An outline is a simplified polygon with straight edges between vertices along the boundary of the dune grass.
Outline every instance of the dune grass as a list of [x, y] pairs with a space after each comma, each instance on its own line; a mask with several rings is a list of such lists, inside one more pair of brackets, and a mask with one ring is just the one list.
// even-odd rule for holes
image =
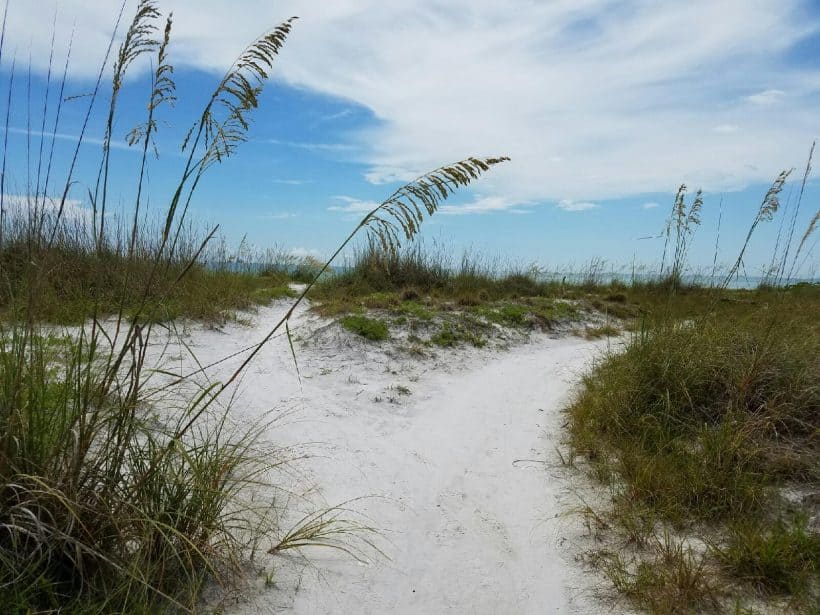
[[322, 303], [321, 310], [328, 312], [339, 311], [364, 303], [381, 301], [382, 305], [397, 305], [402, 302], [415, 301], [429, 297], [439, 302], [451, 302], [463, 306], [473, 306], [497, 300], [528, 296], [551, 296], [557, 294], [558, 283], [539, 283], [532, 272], [522, 269], [500, 273], [497, 267], [466, 256], [455, 267], [444, 250], [433, 247], [428, 249], [421, 244], [415, 244], [404, 250], [385, 252], [379, 245], [370, 243], [353, 255], [352, 264], [341, 273], [326, 278], [311, 292], [311, 297]]
[[387, 323], [382, 320], [367, 317], [360, 315], [350, 315], [341, 319], [341, 323], [344, 328], [370, 341], [381, 341], [386, 340], [389, 336], [389, 331]]
[[[61, 129], [62, 95], [55, 110], [44, 105], [42, 123], [54, 127], [54, 134], [29, 135], [28, 144], [40, 140], [38, 151], [13, 152], [5, 141], [0, 210], [0, 602], [3, 612], [144, 613], [198, 611], [204, 586], [229, 586], [241, 582], [248, 558], [262, 542], [270, 544], [269, 553], [321, 544], [358, 557], [359, 551], [344, 541], [353, 533], [373, 530], [348, 518], [346, 507], [311, 512], [282, 534], [274, 471], [288, 459], [265, 438], [265, 422], [236, 427], [230, 417], [230, 404], [241, 375], [261, 350], [280, 331], [290, 336], [288, 321], [311, 287], [326, 273], [332, 261], [360, 232], [394, 250], [417, 233], [425, 213], [431, 216], [445, 198], [507, 158], [470, 158], [438, 168], [403, 186], [365, 216], [326, 263], [291, 257], [258, 258], [242, 243], [236, 255], [215, 244], [219, 227], [197, 231], [189, 221], [189, 207], [203, 176], [242, 145], [269, 73], [295, 19], [285, 21], [246, 47], [219, 82], [182, 143], [178, 183], [166, 194], [150, 198], [165, 204], [155, 221], [148, 211], [147, 175], [156, 134], [177, 97], [169, 58], [172, 23], [153, 0], [140, 0], [116, 50], [119, 18], [93, 90], [83, 97], [86, 123], [103, 93], [106, 70], [112, 72], [98, 167], [90, 179], [75, 177], [76, 162], [83, 152], [83, 132], [60, 180], [47, 158]], [[174, 345], [193, 353], [166, 321], [181, 317], [215, 320], [278, 297], [293, 297], [283, 316], [256, 344], [244, 349], [241, 364], [219, 381], [189, 356], [196, 368], [189, 374], [168, 369], [166, 352]], [[131, 186], [113, 186], [111, 152], [120, 100], [127, 95], [146, 102], [146, 119], [127, 136], [137, 153], [124, 161]], [[28, 193], [6, 198], [6, 159], [37, 159], [22, 182]], [[141, 58], [152, 68], [150, 93], [130, 91], [127, 70]], [[87, 185], [87, 208], [69, 198], [78, 184]], [[290, 280], [307, 283], [297, 296], [287, 287]], [[371, 325], [361, 330], [368, 335], [384, 335], [383, 329]], [[130, 199], [114, 216], [110, 202]], [[69, 56], [59, 89], [65, 87]]]
[[[716, 612], [755, 612], [756, 605], [812, 614], [820, 597], [820, 535], [809, 519], [819, 514], [816, 493], [820, 482], [820, 387], [817, 379], [820, 374], [820, 284], [766, 285], [750, 291], [730, 291], [725, 288], [684, 288], [674, 279], [659, 284], [626, 290], [616, 305], [638, 301], [642, 311], [625, 346], [600, 358], [568, 410], [569, 444], [591, 476], [605, 485], [612, 506], [593, 511], [599, 527], [611, 527], [628, 549], [602, 549], [593, 557], [618, 591], [639, 608], [654, 613]], [[778, 211], [770, 191], [751, 226]], [[685, 209], [679, 194], [674, 213]], [[773, 187], [782, 190], [782, 173]]]
[[[295, 296], [288, 284], [294, 279], [285, 272], [271, 270], [248, 272], [215, 269], [196, 263], [190, 264], [180, 260], [169, 267], [156, 271], [151, 258], [133, 258], [115, 250], [90, 251], [77, 246], [54, 246], [44, 249], [18, 245], [8, 242], [0, 250], [0, 318], [19, 320], [23, 315], [45, 322], [61, 325], [79, 325], [94, 317], [116, 316], [121, 309], [127, 315], [140, 314], [142, 318], [163, 322], [183, 317], [212, 322], [219, 322], [234, 318], [238, 310], [248, 310], [276, 299]], [[146, 288], [151, 302], [146, 306]]]
[[[65, 205], [76, 182], [73, 162], [61, 182], [26, 178], [33, 191], [14, 209], [0, 197], [0, 602], [10, 612], [145, 613], [197, 610], [205, 583], [235, 583], [249, 546], [263, 535], [275, 543], [279, 530], [269, 504], [244, 498], [248, 485], [272, 487], [270, 474], [281, 461], [275, 447], [261, 439], [264, 425], [234, 428], [222, 400], [263, 346], [284, 328], [303, 297], [315, 298], [323, 314], [346, 314], [346, 326], [367, 338], [385, 339], [388, 324], [362, 314], [364, 309], [387, 309], [401, 317], [429, 323], [437, 312], [458, 310], [484, 322], [529, 328], [572, 318], [585, 306], [635, 322], [635, 338], [623, 356], [611, 358], [586, 380], [586, 389], [571, 410], [573, 445], [611, 485], [624, 520], [641, 516], [683, 528], [695, 521], [719, 525], [707, 564], [761, 591], [786, 592], [799, 608], [816, 598], [816, 535], [777, 493], [784, 480], [805, 486], [817, 480], [817, 326], [809, 317], [817, 312], [817, 287], [780, 288], [788, 250], [773, 259], [773, 285], [756, 291], [687, 288], [680, 282], [690, 241], [699, 221], [700, 195], [686, 206], [684, 190], [675, 201], [675, 223], [667, 227], [672, 265], [661, 283], [637, 285], [543, 282], [529, 269], [498, 272], [468, 259], [451, 269], [437, 253], [400, 249], [443, 199], [507, 158], [470, 158], [435, 170], [402, 187], [364, 217], [326, 264], [305, 260], [287, 268], [237, 269], [207, 266], [227, 259], [208, 255], [217, 229], [191, 233], [187, 214], [201, 177], [245, 141], [249, 118], [279, 50], [294, 23], [291, 18], [253, 43], [220, 80], [185, 141], [179, 183], [166, 197], [157, 228], [145, 224], [145, 174], [155, 130], [176, 96], [168, 56], [172, 22], [162, 19], [155, 2], [141, 0], [118, 49], [102, 63], [113, 71], [98, 173], [89, 182], [89, 217], [67, 219]], [[286, 312], [225, 380], [202, 385], [164, 370], [151, 351], [162, 322], [182, 316], [221, 321], [231, 312], [292, 294], [286, 286], [291, 279], [307, 283]], [[636, 601], [653, 609], [711, 608], [716, 591], [700, 560], [672, 540], [655, 543], [656, 567], [629, 568], [616, 558], [609, 570]], [[126, 225], [112, 220], [111, 149], [118, 103], [128, 67], [142, 54], [151, 54], [153, 72], [145, 122], [131, 133], [134, 194]], [[332, 515], [313, 514], [288, 532], [270, 552], [319, 543], [347, 527]], [[371, 240], [350, 271], [327, 277], [330, 262], [362, 231]], [[429, 338], [433, 344], [483, 343], [461, 320], [440, 325]], [[102, 79], [87, 98], [88, 118], [102, 91]], [[776, 209], [769, 197], [754, 224]], [[53, 323], [77, 325], [65, 336]], [[176, 395], [157, 397], [170, 386]]]
[[[678, 278], [686, 265], [679, 262], [673, 266], [676, 277], [666, 274], [655, 280], [603, 281], [593, 273], [580, 281], [543, 280], [536, 268], [511, 268], [465, 256], [455, 266], [444, 250], [416, 244], [403, 251], [384, 252], [379, 245], [370, 244], [354, 254], [351, 264], [339, 272], [322, 278], [310, 293], [313, 309], [326, 316], [343, 318], [370, 314], [416, 332], [432, 330], [426, 342], [439, 346], [450, 347], [466, 343], [482, 345], [492, 333], [491, 324], [521, 330], [549, 330], [585, 322], [577, 331], [587, 338], [606, 337], [672, 320], [681, 320], [701, 316], [705, 308], [716, 320], [751, 313], [780, 301], [783, 289], [773, 286], [745, 289], [685, 284]], [[795, 311], [814, 308], [811, 285], [797, 285], [789, 291]]]
[[[611, 357], [584, 381], [584, 391], [571, 409], [573, 443], [590, 459], [615, 464], [616, 473], [629, 483], [628, 498], [656, 510], [665, 518], [680, 521], [693, 517], [711, 521], [727, 515], [751, 514], [765, 507], [766, 486], [775, 478], [817, 480], [815, 431], [820, 398], [816, 380], [820, 350], [820, 330], [804, 307], [820, 308], [820, 291], [809, 302], [792, 306], [791, 320], [768, 322], [767, 315], [712, 319], [691, 323], [671, 323], [665, 327], [639, 331], [623, 353]], [[780, 316], [786, 318], [785, 306], [781, 305]]]
[[[188, 167], [158, 226], [145, 222], [145, 172], [157, 119], [175, 97], [168, 55], [171, 19], [163, 21], [155, 2], [141, 1], [113, 58], [113, 74], [99, 170], [88, 192], [92, 208], [75, 210], [67, 197], [78, 182], [71, 162], [64, 178], [29, 177], [23, 182], [31, 192], [13, 200], [0, 195], [0, 542], [0, 602], [5, 612], [147, 613], [197, 610], [203, 585], [235, 582], [252, 541], [277, 532], [272, 510], [244, 499], [247, 486], [265, 484], [281, 458], [274, 447], [259, 440], [264, 425], [234, 426], [216, 400], [212, 385], [199, 386], [194, 380], [180, 381], [172, 394], [160, 394], [169, 377], [152, 345], [162, 341], [155, 323], [182, 315], [210, 319], [223, 318], [225, 310], [246, 307], [286, 293], [287, 276], [228, 275], [198, 264], [216, 229], [200, 235], [191, 232], [186, 213], [197, 182], [215, 157], [228, 155], [231, 145], [203, 128], [239, 119], [256, 105], [233, 100], [248, 94], [224, 89], [239, 71], [254, 79], [242, 66], [233, 66], [214, 94], [230, 107], [227, 119], [209, 106], [192, 130], [199, 136], [188, 145]], [[128, 225], [111, 215], [110, 154], [114, 122], [128, 67], [142, 54], [151, 55], [154, 71], [146, 121], [130, 140], [143, 154], [130, 158], [136, 188]], [[252, 45], [259, 68], [270, 65], [290, 24], [284, 24]], [[43, 156], [54, 146], [42, 134], [37, 169], [47, 169]], [[87, 99], [87, 117], [103, 91], [101, 79]], [[53, 120], [58, 133], [61, 99]], [[82, 137], [76, 146], [74, 161], [81, 154]], [[73, 324], [71, 329], [56, 328], [55, 323]], [[13, 156], [6, 143], [2, 158]]]
[[91, 336], [84, 332], [79, 338], [49, 336], [34, 327], [0, 326], [0, 462], [2, 539], [0, 543], [0, 601], [8, 613], [59, 609], [63, 612], [122, 612], [149, 613], [168, 608], [194, 609], [204, 582], [228, 582], [238, 571], [245, 542], [254, 532], [273, 532], [276, 527], [241, 503], [244, 486], [264, 480], [278, 456], [261, 443], [257, 425], [247, 429], [232, 427], [217, 415], [180, 437], [175, 435], [196, 409], [195, 404], [153, 411], [138, 363], [125, 370], [113, 370], [106, 365], [111, 355]]
[[580, 288], [556, 282], [539, 282], [535, 272], [522, 269], [504, 271], [465, 256], [457, 267], [451, 266], [445, 252], [416, 244], [403, 251], [385, 252], [377, 245], [371, 244], [356, 253], [351, 266], [341, 272], [322, 279], [310, 293], [314, 309], [325, 316], [341, 316], [376, 311], [385, 312], [396, 324], [425, 329], [440, 325], [429, 341], [435, 345], [449, 347], [465, 342], [483, 346], [483, 337], [492, 323], [513, 328], [550, 328], [556, 323], [578, 318], [579, 311], [572, 302], [582, 302], [584, 307], [595, 309], [587, 299], [597, 295]]

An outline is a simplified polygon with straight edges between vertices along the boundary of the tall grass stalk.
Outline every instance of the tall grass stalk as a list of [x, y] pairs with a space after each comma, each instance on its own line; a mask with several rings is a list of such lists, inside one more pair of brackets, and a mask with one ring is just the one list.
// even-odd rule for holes
[[[82, 144], [100, 96], [125, 5], [124, 1], [82, 117], [78, 142], [67, 159], [66, 176], [53, 188], [54, 140], [60, 126], [70, 54], [70, 45], [55, 107], [48, 104], [52, 83], [53, 42], [50, 56], [35, 173], [27, 162], [26, 193], [8, 201], [5, 163], [12, 157], [6, 129], [0, 185], [0, 603], [12, 613], [62, 609], [69, 612], [155, 612], [167, 609], [196, 610], [203, 584], [233, 582], [250, 543], [279, 531], [270, 504], [264, 507], [245, 498], [249, 489], [270, 483], [282, 456], [261, 438], [265, 425], [236, 428], [230, 419], [226, 394], [262, 347], [282, 328], [289, 337], [288, 321], [301, 300], [358, 232], [368, 232], [372, 240], [392, 249], [414, 238], [424, 217], [433, 214], [442, 200], [506, 158], [469, 158], [418, 177], [366, 215], [327, 263], [298, 263], [309, 284], [283, 316], [224, 381], [198, 385], [192, 376], [175, 378], [162, 371], [154, 342], [170, 335], [158, 324], [176, 316], [213, 316], [214, 306], [243, 307], [242, 296], [251, 302], [289, 293], [287, 273], [273, 270], [235, 272], [208, 269], [202, 261], [228, 261], [214, 241], [218, 227], [200, 233], [189, 219], [189, 209], [202, 177], [216, 164], [233, 155], [247, 136], [251, 112], [258, 106], [264, 85], [295, 18], [289, 19], [248, 46], [224, 75], [182, 143], [184, 166], [157, 223], [152, 224], [145, 210], [149, 155], [162, 117], [176, 97], [170, 60], [171, 18], [163, 19], [156, 1], [141, 0], [116, 53], [99, 162], [89, 195], [91, 216], [70, 201]], [[121, 98], [127, 95], [127, 71], [143, 56], [153, 61], [146, 120], [129, 133], [128, 142], [139, 149], [132, 205], [121, 217], [112, 216], [112, 139]], [[340, 507], [308, 516], [274, 543], [280, 549], [327, 543], [352, 553], [339, 534], [369, 529], [344, 520]], [[6, 128], [12, 108], [15, 67], [11, 61]], [[44, 139], [53, 112], [53, 127], [47, 159]], [[66, 333], [43, 320], [72, 323]], [[7, 3], [0, 43], [2, 57]]]

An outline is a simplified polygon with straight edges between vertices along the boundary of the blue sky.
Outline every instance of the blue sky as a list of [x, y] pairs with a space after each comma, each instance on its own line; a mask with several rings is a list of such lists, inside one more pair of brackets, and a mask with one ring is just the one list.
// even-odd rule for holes
[[[158, 4], [175, 15], [172, 48], [179, 103], [161, 117], [160, 158], [150, 167], [151, 205], [159, 210], [179, 169], [178, 143], [225, 69], [248, 41], [293, 14], [299, 17], [254, 117], [249, 140], [232, 159], [209, 172], [193, 205], [195, 217], [220, 225], [232, 243], [245, 236], [259, 247], [278, 245], [321, 256], [329, 254], [367, 208], [422, 171], [471, 155], [510, 155], [512, 160], [454, 199], [423, 226], [423, 239], [444, 244], [455, 253], [467, 248], [490, 257], [555, 266], [579, 265], [599, 256], [616, 265], [657, 262], [663, 243], [643, 238], [659, 234], [679, 184], [707, 193], [702, 223], [690, 255], [694, 266], [712, 266], [718, 215], [722, 215], [719, 260], [732, 260], [766, 189], [780, 170], [794, 167], [800, 177], [810, 146], [820, 131], [820, 5], [802, 0], [737, 0], [674, 2], [575, 0], [496, 2], [342, 0], [330, 3], [253, 0], [169, 0]], [[7, 193], [26, 193], [26, 73], [31, 56], [33, 127], [39, 129], [55, 2], [11, 0], [2, 67], [1, 112], [5, 111], [12, 55], [17, 57], [17, 72], [12, 105]], [[62, 66], [70, 32], [76, 29], [67, 95], [87, 93], [105, 48], [120, 2], [92, 0], [62, 0], [56, 4], [56, 64]], [[126, 86], [115, 133], [120, 140], [141, 117], [149, 85], [146, 66], [137, 66]], [[72, 196], [81, 209], [99, 157], [104, 97], [90, 126]], [[56, 154], [58, 168], [64, 168], [85, 107], [83, 98], [65, 104]], [[135, 153], [117, 147], [114, 158], [114, 195], [127, 204], [133, 192]], [[762, 227], [746, 259], [750, 272], [768, 262], [778, 222]], [[820, 182], [812, 179], [803, 200], [798, 228], [803, 230], [820, 203]], [[816, 274], [817, 256], [810, 254], [805, 271]]]

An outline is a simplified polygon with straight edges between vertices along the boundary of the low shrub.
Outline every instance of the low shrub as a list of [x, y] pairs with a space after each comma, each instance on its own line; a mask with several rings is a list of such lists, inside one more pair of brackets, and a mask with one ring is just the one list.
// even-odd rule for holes
[[382, 320], [370, 318], [360, 315], [350, 315], [341, 319], [341, 323], [344, 328], [370, 341], [381, 341], [386, 340], [389, 336], [388, 324]]

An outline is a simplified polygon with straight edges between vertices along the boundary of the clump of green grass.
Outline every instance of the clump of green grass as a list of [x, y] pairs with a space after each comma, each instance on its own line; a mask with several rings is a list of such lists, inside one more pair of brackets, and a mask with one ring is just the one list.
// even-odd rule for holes
[[482, 347], [487, 343], [480, 335], [464, 326], [463, 324], [445, 322], [441, 326], [430, 338], [429, 342], [439, 347], [450, 348], [455, 347], [463, 343], [468, 343], [473, 346], [478, 347]]
[[788, 594], [809, 599], [816, 599], [820, 577], [820, 535], [809, 529], [806, 514], [787, 522], [781, 518], [773, 523], [765, 523], [758, 520], [740, 520], [730, 525], [725, 542], [714, 544], [713, 551], [720, 563], [730, 575], [750, 584], [757, 590], [766, 594]]
[[[758, 321], [718, 322], [707, 320], [694, 323], [675, 323], [638, 333], [624, 353], [612, 356], [584, 381], [584, 390], [570, 409], [572, 441], [578, 450], [594, 461], [613, 466], [626, 484], [629, 497], [654, 507], [664, 517], [677, 520], [690, 517], [709, 519], [758, 511], [766, 500], [766, 487], [776, 477], [812, 477], [816, 471], [811, 435], [820, 405], [814, 374], [820, 343], [816, 335], [806, 335], [798, 325], [761, 327]], [[787, 464], [778, 452], [790, 450]]]
[[639, 559], [627, 560], [621, 554], [608, 551], [599, 552], [595, 558], [595, 562], [619, 592], [626, 596], [637, 606], [653, 614], [666, 615], [689, 613], [724, 613], [721, 599], [722, 589], [712, 576], [707, 560], [667, 534], [662, 537], [654, 539], [648, 547], [649, 552]]
[[387, 323], [383, 320], [371, 318], [361, 315], [350, 315], [341, 319], [341, 323], [344, 328], [370, 341], [381, 341], [386, 340], [389, 336], [389, 329]]
[[397, 308], [398, 313], [422, 321], [429, 321], [433, 319], [434, 313], [428, 308], [414, 300], [405, 300]]
[[508, 304], [498, 307], [488, 307], [478, 310], [477, 313], [490, 321], [510, 327], [524, 327], [529, 324], [528, 317], [530, 313], [526, 306], [514, 304]]
[[603, 326], [586, 327], [583, 332], [585, 337], [588, 339], [598, 339], [604, 337], [611, 337], [619, 334], [620, 330], [610, 325], [601, 325]]
[[[246, 485], [258, 482], [275, 461], [264, 460], [256, 426], [246, 431], [232, 430], [218, 414], [209, 417], [217, 427], [197, 429], [178, 438], [174, 436], [197, 409], [193, 405], [161, 418], [161, 426], [149, 415], [145, 397], [149, 395], [139, 364], [121, 373], [106, 368], [107, 354], [91, 337], [53, 338], [23, 325], [0, 327], [0, 523], [6, 532], [0, 544], [0, 602], [10, 609], [63, 609], [87, 612], [150, 612], [166, 608], [193, 608], [203, 584], [217, 580], [228, 583], [237, 570], [237, 556], [245, 546], [235, 530], [264, 520], [247, 514], [238, 497]], [[272, 521], [265, 531], [276, 529]]]
[[325, 278], [312, 292], [312, 297], [321, 302], [345, 301], [354, 305], [364, 297], [385, 293], [395, 294], [398, 301], [416, 301], [423, 295], [440, 302], [453, 302], [466, 308], [502, 299], [553, 294], [558, 284], [537, 281], [533, 271], [514, 271], [500, 274], [492, 268], [466, 256], [459, 264], [453, 264], [443, 249], [429, 249], [419, 244], [402, 251], [385, 251], [380, 245], [370, 244], [355, 254], [352, 266], [342, 273]]
[[[24, 198], [24, 207], [7, 208], [0, 193], [0, 399], [0, 603], [6, 612], [60, 611], [85, 613], [195, 611], [205, 583], [234, 583], [253, 531], [275, 532], [274, 518], [242, 498], [247, 486], [263, 484], [276, 460], [273, 447], [260, 444], [260, 426], [235, 429], [215, 403], [220, 392], [183, 378], [174, 383], [176, 394], [162, 397], [165, 406], [158, 407], [152, 367], [156, 321], [183, 315], [221, 317], [222, 310], [266, 301], [259, 289], [283, 286], [285, 277], [235, 275], [203, 267], [199, 260], [216, 229], [198, 238], [186, 221], [187, 205], [204, 170], [228, 154], [244, 131], [224, 125], [226, 121], [247, 125], [245, 116], [257, 103], [236, 81], [259, 86], [289, 30], [289, 21], [247, 48], [255, 63], [237, 62], [213, 93], [230, 120], [209, 105], [192, 130], [193, 139], [187, 144], [187, 166], [160, 226], [152, 229], [143, 216], [145, 172], [159, 115], [175, 97], [168, 52], [172, 21], [162, 19], [155, 2], [141, 0], [114, 59], [110, 98], [97, 182], [90, 181], [91, 217], [68, 219], [63, 205], [77, 179], [72, 164], [61, 186], [53, 179], [59, 199], [38, 190]], [[134, 176], [136, 187], [131, 226], [121, 225], [109, 214], [111, 150], [118, 101], [124, 93], [128, 66], [140, 56], [151, 55], [154, 69], [146, 121], [128, 137], [136, 149]], [[54, 337], [42, 320], [81, 324], [70, 336]], [[100, 92], [99, 81], [88, 98], [87, 118]], [[26, 186], [46, 186], [38, 178], [28, 178]], [[47, 135], [43, 134], [39, 149], [41, 160]]]
[[[538, 280], [538, 270], [504, 270], [465, 256], [459, 264], [452, 264], [443, 250], [429, 250], [418, 244], [404, 251], [385, 252], [381, 246], [371, 244], [355, 254], [353, 265], [341, 273], [326, 277], [311, 291], [314, 309], [326, 316], [336, 316], [366, 309], [377, 309], [427, 322], [442, 313], [458, 311], [479, 315], [486, 321], [507, 327], [528, 329], [535, 328], [552, 329], [556, 324], [580, 318], [582, 310], [594, 309], [619, 318], [635, 318], [640, 309], [626, 300], [620, 284], [568, 286], [562, 282]], [[654, 304], [660, 302], [653, 291], [636, 292], [636, 300]]]
[[[41, 224], [9, 215], [4, 219], [5, 235], [0, 254], [0, 317], [19, 318], [23, 309], [34, 319], [58, 324], [77, 325], [94, 316], [113, 316], [121, 309], [127, 313], [144, 312], [146, 307], [146, 288], [151, 301], [152, 319], [158, 321], [186, 317], [209, 321], [223, 321], [234, 310], [246, 310], [278, 298], [293, 296], [287, 285], [291, 279], [286, 273], [276, 271], [254, 272], [210, 268], [192, 261], [194, 238], [185, 236], [173, 262], [157, 268], [152, 256], [159, 247], [140, 234], [138, 249], [129, 253], [122, 244], [111, 243], [97, 249], [85, 244], [85, 236], [91, 231], [87, 227], [76, 234], [63, 233], [57, 246], [30, 242], [30, 235], [38, 233], [32, 225]], [[36, 295], [37, 301], [23, 301]]]

